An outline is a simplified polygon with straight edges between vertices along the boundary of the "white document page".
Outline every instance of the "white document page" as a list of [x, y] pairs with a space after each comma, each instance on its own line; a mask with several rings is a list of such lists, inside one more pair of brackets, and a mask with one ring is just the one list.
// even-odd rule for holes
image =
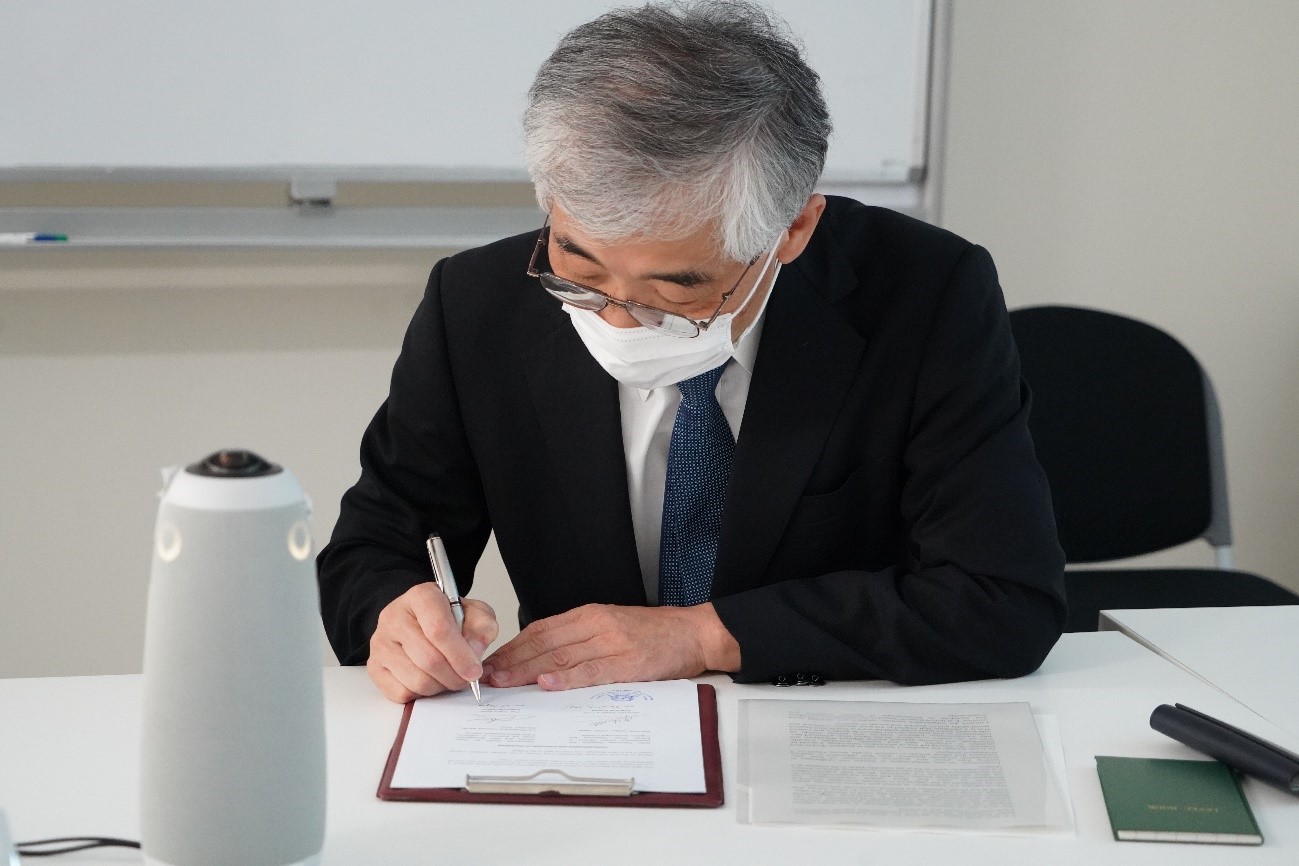
[[741, 702], [741, 772], [749, 797], [749, 819], [755, 823], [851, 824], [879, 827], [952, 827], [983, 830], [1012, 827], [1067, 827], [1069, 822], [1045, 763], [1041, 741], [1028, 704], [927, 704], [891, 702], [750, 700]]
[[467, 775], [526, 776], [541, 770], [560, 770], [574, 776], [620, 779], [634, 778], [634, 791], [701, 793], [706, 792], [697, 686], [689, 681], [679, 680], [547, 692], [534, 685], [507, 689], [482, 688], [483, 704], [478, 706], [467, 689], [415, 701], [391, 785], [400, 788], [464, 788]]

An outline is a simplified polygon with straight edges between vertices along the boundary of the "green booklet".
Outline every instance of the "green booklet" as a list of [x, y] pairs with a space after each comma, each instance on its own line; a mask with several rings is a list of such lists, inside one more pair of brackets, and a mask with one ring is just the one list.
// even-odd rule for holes
[[1262, 845], [1263, 838], [1234, 772], [1224, 764], [1214, 761], [1160, 759], [1096, 756], [1097, 769], [1115, 839], [1125, 841], [1156, 841]]

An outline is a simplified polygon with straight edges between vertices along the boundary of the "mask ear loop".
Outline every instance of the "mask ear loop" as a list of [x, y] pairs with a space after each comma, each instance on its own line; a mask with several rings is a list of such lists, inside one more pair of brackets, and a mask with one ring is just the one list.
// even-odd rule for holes
[[[755, 281], [743, 303], [735, 310], [730, 313], [732, 318], [742, 312], [751, 300], [763, 280], [779, 247], [779, 242], [777, 242], [768, 255]], [[777, 274], [779, 271], [779, 262], [777, 268]]]
[[[770, 286], [756, 315], [738, 338], [730, 337], [732, 355], [737, 351], [739, 343], [751, 333], [761, 319], [770, 300], [783, 263], [777, 260]], [[731, 321], [750, 303], [754, 294], [763, 280], [779, 247], [779, 240], [769, 254], [766, 261], [748, 296], [738, 309], [729, 314]]]

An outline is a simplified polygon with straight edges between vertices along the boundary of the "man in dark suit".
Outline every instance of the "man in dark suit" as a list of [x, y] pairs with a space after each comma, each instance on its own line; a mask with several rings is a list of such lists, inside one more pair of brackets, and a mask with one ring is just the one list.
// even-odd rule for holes
[[[381, 690], [396, 701], [459, 687], [480, 676], [497, 687], [536, 682], [549, 689], [730, 671], [741, 682], [797, 673], [915, 683], [1024, 674], [1036, 668], [1060, 634], [1064, 617], [1062, 567], [1048, 491], [1025, 424], [1029, 406], [993, 265], [985, 251], [941, 230], [888, 211], [811, 192], [823, 166], [829, 125], [816, 78], [778, 27], [753, 6], [705, 3], [611, 13], [570, 33], [538, 72], [525, 121], [529, 166], [548, 222], [543, 229], [454, 256], [436, 265], [393, 372], [390, 395], [364, 434], [361, 479], [344, 497], [339, 522], [319, 560], [322, 609], [331, 642], [342, 663], [365, 663]], [[493, 530], [520, 602], [521, 633], [482, 663], [478, 659], [497, 632], [487, 605], [467, 599], [463, 636], [430, 578], [423, 539], [439, 532], [464, 587]]]

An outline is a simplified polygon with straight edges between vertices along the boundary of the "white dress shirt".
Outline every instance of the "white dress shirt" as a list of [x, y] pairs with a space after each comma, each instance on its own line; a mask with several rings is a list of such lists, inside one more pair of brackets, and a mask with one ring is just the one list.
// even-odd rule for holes
[[[680, 389], [675, 384], [649, 390], [644, 390], [619, 383], [619, 400], [630, 506], [640, 566], [647, 599], [651, 605], [658, 605], [659, 568], [661, 527], [669, 445], [677, 411], [681, 401]], [[765, 309], [736, 347], [736, 354], [721, 375], [715, 393], [733, 434], [738, 439], [765, 315]]]

